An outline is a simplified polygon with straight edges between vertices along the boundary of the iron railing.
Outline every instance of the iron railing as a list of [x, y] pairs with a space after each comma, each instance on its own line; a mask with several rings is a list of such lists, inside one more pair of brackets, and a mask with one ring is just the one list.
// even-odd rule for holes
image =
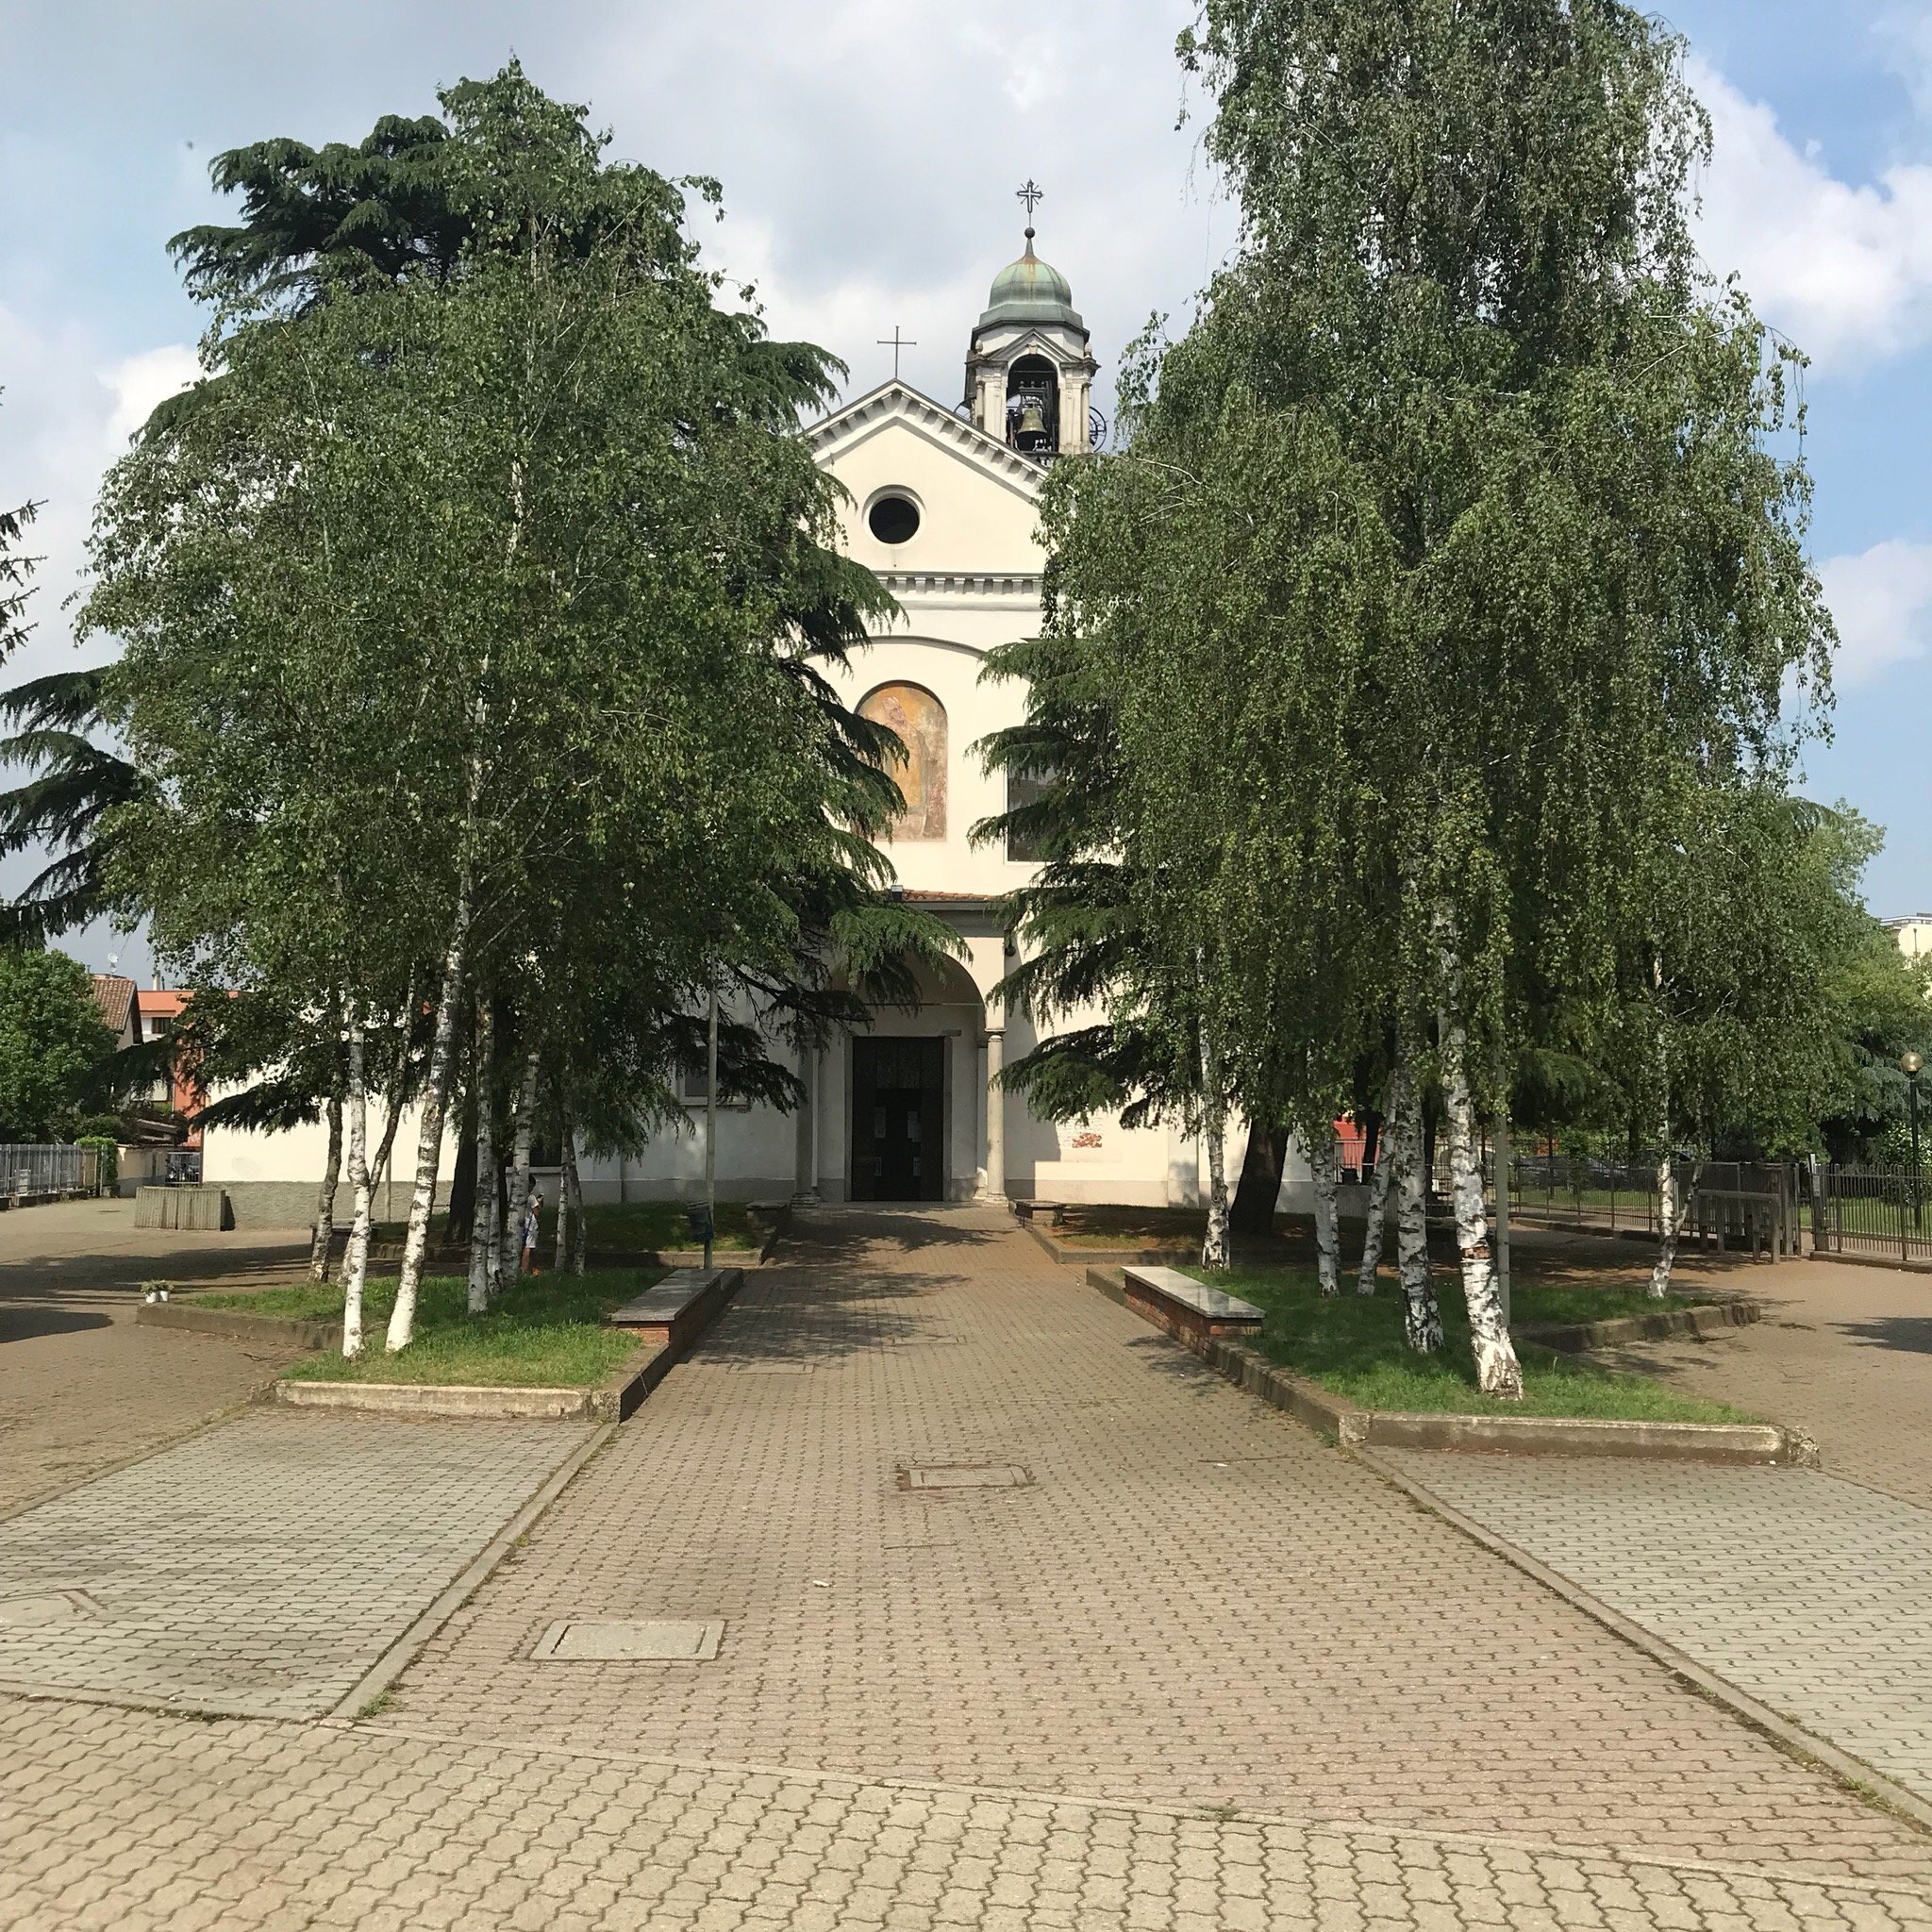
[[0, 1143], [0, 1195], [11, 1200], [93, 1194], [97, 1190], [99, 1149], [59, 1144]]
[[1869, 1256], [1907, 1262], [1932, 1261], [1932, 1198], [1928, 1198], [1929, 1174], [1908, 1166], [1878, 1167], [1820, 1163], [1812, 1220], [1815, 1248], [1824, 1252]]
[[[1681, 1160], [1674, 1163], [1679, 1224], [1686, 1245], [1742, 1246], [1781, 1258], [1802, 1254], [1803, 1200], [1799, 1174], [1788, 1164]], [[1511, 1219], [1530, 1224], [1658, 1236], [1661, 1230], [1657, 1163], [1618, 1162], [1549, 1154], [1514, 1155], [1509, 1165]], [[1493, 1157], [1485, 1168], [1491, 1206], [1494, 1200]]]

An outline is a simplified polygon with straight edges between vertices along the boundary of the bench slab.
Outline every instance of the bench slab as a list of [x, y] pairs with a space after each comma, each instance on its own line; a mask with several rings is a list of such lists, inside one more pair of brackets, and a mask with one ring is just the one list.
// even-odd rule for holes
[[1207, 1286], [1174, 1269], [1159, 1266], [1140, 1266], [1124, 1269], [1124, 1306], [1191, 1346], [1216, 1338], [1255, 1333], [1264, 1319], [1264, 1311], [1251, 1303]]
[[657, 1285], [619, 1307], [608, 1318], [609, 1324], [641, 1331], [646, 1337], [665, 1343], [681, 1342], [703, 1328], [742, 1285], [741, 1268], [686, 1268], [673, 1271]]

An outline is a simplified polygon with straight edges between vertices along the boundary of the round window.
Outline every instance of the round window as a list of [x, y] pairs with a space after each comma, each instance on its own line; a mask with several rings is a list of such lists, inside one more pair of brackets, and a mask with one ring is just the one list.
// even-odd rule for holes
[[908, 497], [893, 494], [880, 496], [873, 505], [868, 514], [868, 525], [874, 536], [884, 544], [896, 545], [906, 542], [917, 532], [921, 522], [920, 509]]

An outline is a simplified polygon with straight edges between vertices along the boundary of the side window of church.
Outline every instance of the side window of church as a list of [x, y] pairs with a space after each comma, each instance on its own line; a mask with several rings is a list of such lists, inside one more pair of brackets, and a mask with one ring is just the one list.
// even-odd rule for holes
[[[1027, 774], [1008, 773], [1007, 778], [1007, 808], [1009, 813], [1038, 802], [1044, 793], [1050, 781], [1047, 777]], [[1007, 857], [1010, 860], [1033, 863], [1043, 862], [1049, 856], [1041, 841], [1015, 830], [1009, 830], [1007, 839]]]
[[[704, 1062], [680, 1068], [680, 1098], [687, 1107], [700, 1108], [706, 1104], [708, 1092], [708, 1071]], [[721, 1091], [718, 1105], [721, 1110], [749, 1110], [749, 1099], [728, 1095]]]
[[905, 802], [888, 835], [894, 841], [940, 841], [946, 837], [948, 730], [945, 708], [932, 692], [908, 682], [881, 685], [864, 698], [858, 708], [861, 716], [894, 732], [906, 751], [903, 760], [890, 760], [887, 768], [897, 784]]

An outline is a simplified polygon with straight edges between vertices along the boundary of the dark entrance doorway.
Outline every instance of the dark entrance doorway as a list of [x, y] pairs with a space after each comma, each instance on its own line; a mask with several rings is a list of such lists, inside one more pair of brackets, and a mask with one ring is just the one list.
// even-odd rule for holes
[[944, 1157], [942, 1124], [945, 1040], [941, 1037], [858, 1038], [853, 1041], [851, 1196], [858, 1201], [939, 1201], [944, 1198]]

